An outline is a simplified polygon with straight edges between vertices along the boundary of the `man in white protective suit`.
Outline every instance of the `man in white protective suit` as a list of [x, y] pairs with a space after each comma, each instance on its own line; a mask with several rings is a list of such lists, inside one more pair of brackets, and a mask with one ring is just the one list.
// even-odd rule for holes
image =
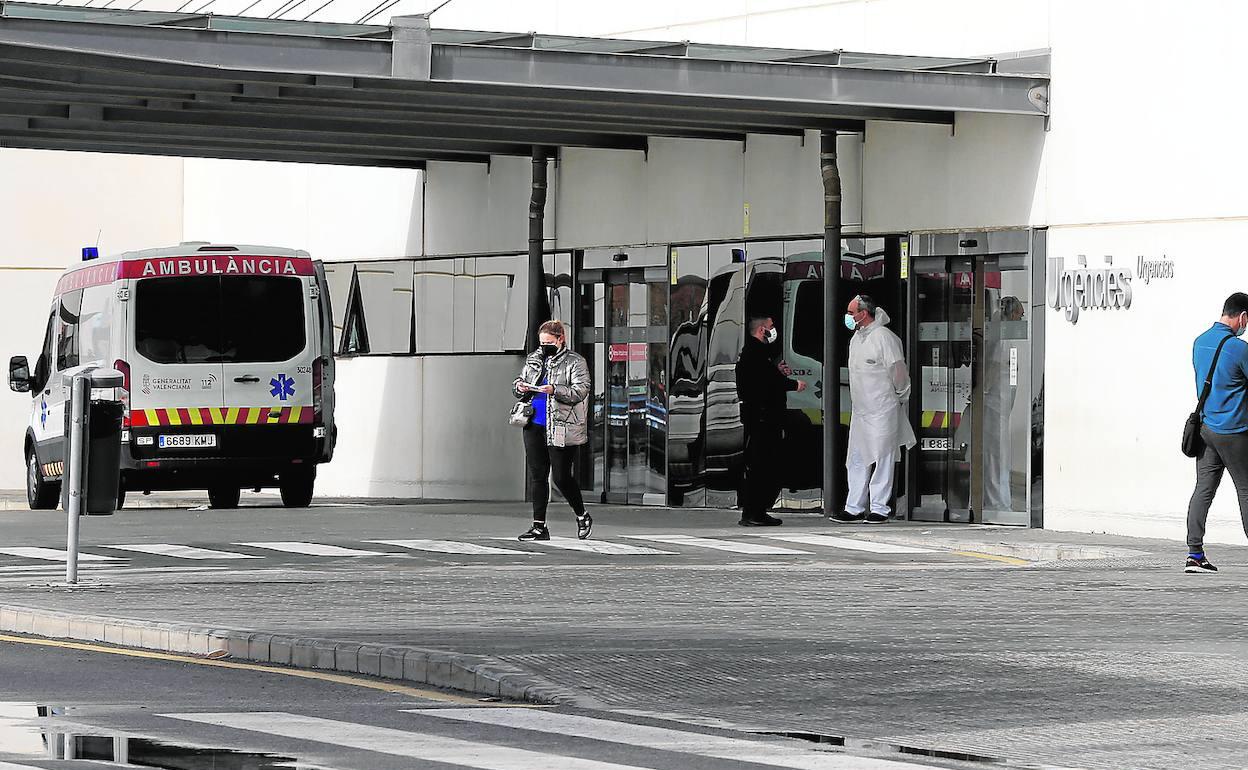
[[883, 524], [889, 520], [892, 506], [894, 473], [901, 449], [912, 447], [917, 441], [907, 415], [907, 404], [912, 388], [900, 338], [887, 327], [890, 316], [867, 295], [857, 295], [849, 304], [843, 321], [853, 332], [849, 352], [849, 367], [852, 410], [847, 457], [848, 494], [844, 512], [833, 513], [832, 520], [844, 523], [862, 522]]

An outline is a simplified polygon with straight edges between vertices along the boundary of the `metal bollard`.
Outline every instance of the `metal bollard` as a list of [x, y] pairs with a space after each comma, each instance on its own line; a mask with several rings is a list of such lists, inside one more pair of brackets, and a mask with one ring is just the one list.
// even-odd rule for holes
[[124, 376], [114, 369], [94, 369], [66, 376], [64, 381], [70, 388], [68, 450], [65, 456], [68, 489], [64, 497], [67, 517], [66, 582], [72, 586], [78, 583], [78, 556], [80, 517], [84, 511], [87, 492], [89, 435], [88, 426], [92, 388], [116, 388], [123, 384]]

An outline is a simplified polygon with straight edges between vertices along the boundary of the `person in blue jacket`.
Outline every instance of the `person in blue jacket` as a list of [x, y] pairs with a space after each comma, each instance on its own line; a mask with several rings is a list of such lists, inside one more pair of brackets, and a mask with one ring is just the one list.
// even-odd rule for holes
[[1248, 534], [1248, 343], [1241, 339], [1248, 327], [1248, 294], [1236, 292], [1225, 300], [1221, 318], [1194, 341], [1192, 358], [1198, 399], [1219, 345], [1226, 341], [1217, 360], [1209, 396], [1204, 406], [1201, 433], [1203, 447], [1197, 458], [1197, 478], [1187, 515], [1187, 537], [1188, 555], [1185, 566], [1186, 573], [1212, 573], [1218, 570], [1205, 556], [1204, 541], [1208, 512], [1225, 471], [1229, 472], [1236, 491], [1243, 526]]

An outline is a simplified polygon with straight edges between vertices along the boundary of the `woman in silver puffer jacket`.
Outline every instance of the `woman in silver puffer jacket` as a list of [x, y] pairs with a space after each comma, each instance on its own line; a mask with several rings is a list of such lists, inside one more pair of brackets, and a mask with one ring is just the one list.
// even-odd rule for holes
[[520, 536], [519, 540], [549, 540], [550, 536], [546, 521], [546, 511], [549, 500], [551, 477], [576, 514], [578, 539], [589, 538], [593, 520], [586, 511], [579, 486], [572, 476], [572, 468], [578, 447], [588, 442], [587, 418], [591, 379], [586, 361], [582, 356], [568, 349], [565, 330], [561, 322], [553, 320], [543, 323], [539, 329], [539, 348], [528, 356], [520, 376], [513, 382], [513, 394], [518, 398], [530, 398], [535, 413], [523, 431], [527, 465], [533, 496], [533, 525]]

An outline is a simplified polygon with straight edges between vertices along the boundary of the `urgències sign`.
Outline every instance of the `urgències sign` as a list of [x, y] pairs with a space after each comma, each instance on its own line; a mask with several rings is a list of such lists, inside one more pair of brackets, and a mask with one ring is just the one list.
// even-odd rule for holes
[[1067, 320], [1073, 324], [1077, 323], [1081, 312], [1093, 309], [1114, 310], [1130, 308], [1133, 296], [1132, 287], [1133, 274], [1131, 268], [1114, 268], [1112, 256], [1105, 256], [1105, 267], [1088, 269], [1086, 255], [1078, 255], [1079, 269], [1065, 270], [1064, 257], [1049, 258], [1046, 279], [1046, 296], [1048, 306], [1055, 310], [1064, 311]]
[[1125, 310], [1131, 308], [1133, 297], [1133, 283], [1137, 276], [1147, 285], [1156, 280], [1173, 279], [1175, 275], [1175, 262], [1164, 257], [1154, 260], [1139, 256], [1137, 261], [1138, 273], [1126, 267], [1115, 267], [1113, 255], [1104, 256], [1104, 267], [1088, 268], [1086, 255], [1077, 255], [1078, 268], [1066, 270], [1063, 257], [1049, 258], [1046, 279], [1046, 295], [1048, 307], [1063, 312], [1071, 325], [1078, 322], [1081, 312], [1089, 310]]

